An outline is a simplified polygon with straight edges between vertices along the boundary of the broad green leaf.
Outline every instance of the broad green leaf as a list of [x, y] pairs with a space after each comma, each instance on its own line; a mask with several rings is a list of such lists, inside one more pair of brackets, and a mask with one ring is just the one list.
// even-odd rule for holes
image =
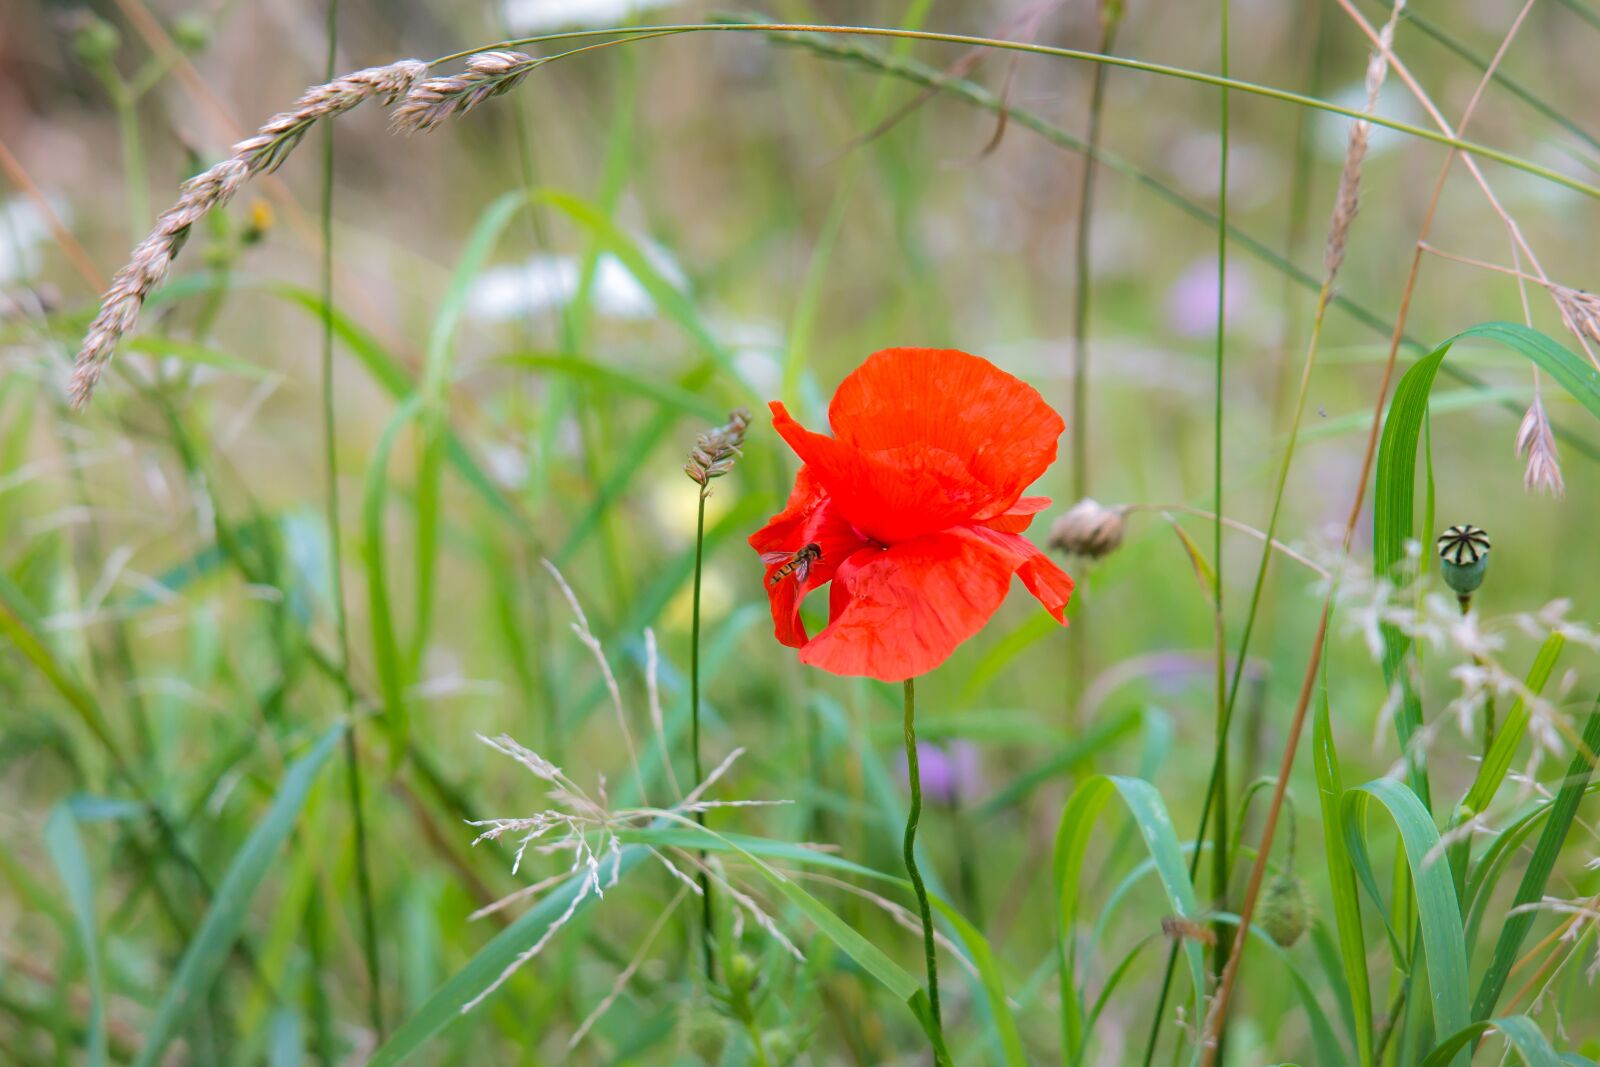
[[1444, 1067], [1470, 1045], [1475, 1045], [1491, 1028], [1500, 1033], [1528, 1067], [1560, 1067], [1563, 1061], [1555, 1052], [1536, 1024], [1524, 1014], [1475, 1022], [1454, 1033], [1438, 1045], [1422, 1062], [1421, 1067]]
[[[1372, 799], [1387, 809], [1399, 832], [1414, 893], [1428, 973], [1428, 988], [1436, 1035], [1453, 1033], [1469, 1023], [1468, 965], [1462, 921], [1449, 865], [1439, 848], [1439, 833], [1418, 797], [1404, 785], [1392, 779], [1377, 779], [1344, 793], [1340, 818], [1354, 870], [1378, 908], [1384, 907], [1373, 876], [1366, 843], [1366, 815]], [[1400, 924], [1399, 930], [1409, 930], [1409, 924]]]

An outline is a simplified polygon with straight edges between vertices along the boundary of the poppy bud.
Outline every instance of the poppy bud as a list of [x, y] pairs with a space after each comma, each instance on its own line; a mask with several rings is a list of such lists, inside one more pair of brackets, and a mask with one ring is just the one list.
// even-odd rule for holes
[[1285, 948], [1292, 946], [1303, 934], [1310, 922], [1310, 903], [1301, 881], [1291, 873], [1284, 873], [1277, 876], [1266, 890], [1261, 906], [1259, 923], [1276, 944]]
[[1049, 536], [1050, 546], [1065, 554], [1098, 560], [1119, 548], [1124, 536], [1126, 507], [1107, 507], [1090, 498], [1084, 498], [1056, 520]]
[[1437, 545], [1441, 561], [1441, 574], [1447, 584], [1456, 592], [1463, 611], [1467, 610], [1473, 593], [1482, 583], [1486, 573], [1490, 543], [1489, 535], [1482, 529], [1468, 524], [1452, 525], [1438, 537]]

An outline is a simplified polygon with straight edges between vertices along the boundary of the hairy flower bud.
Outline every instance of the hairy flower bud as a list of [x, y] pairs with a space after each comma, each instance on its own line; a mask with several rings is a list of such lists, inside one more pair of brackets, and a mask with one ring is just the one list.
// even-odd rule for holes
[[1310, 902], [1303, 885], [1293, 873], [1284, 873], [1277, 876], [1265, 891], [1260, 908], [1259, 924], [1279, 947], [1289, 948], [1302, 936], [1310, 921]]
[[1051, 547], [1067, 555], [1098, 559], [1116, 550], [1122, 542], [1125, 531], [1126, 507], [1105, 507], [1091, 498], [1084, 498], [1056, 520], [1051, 529], [1048, 542]]

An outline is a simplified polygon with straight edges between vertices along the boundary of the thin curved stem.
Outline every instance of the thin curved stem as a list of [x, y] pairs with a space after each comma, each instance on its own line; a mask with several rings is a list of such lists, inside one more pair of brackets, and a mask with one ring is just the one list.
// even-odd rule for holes
[[[334, 189], [334, 125], [324, 125], [321, 219], [322, 285], [321, 398], [325, 464], [325, 507], [340, 672], [347, 673], [350, 661], [348, 619], [341, 574], [341, 542], [337, 472], [337, 439], [334, 403], [333, 254], [332, 219]], [[357, 735], [358, 721], [352, 699], [347, 690], [346, 713], [349, 721], [343, 737], [348, 795], [354, 830], [356, 881], [361, 914], [362, 947], [368, 986], [369, 1020], [381, 1043], [384, 1037], [381, 969], [364, 806], [364, 792]], [[334, 78], [336, 58], [338, 0], [328, 0], [326, 78]]]
[[908, 679], [903, 683], [904, 701], [904, 738], [910, 793], [910, 804], [903, 842], [904, 861], [917, 899], [922, 926], [931, 1022], [942, 1043], [942, 1024], [933, 925], [928, 896], [915, 857], [915, 838], [921, 812], [922, 801], [914, 720], [914, 680]]
[[967, 35], [892, 28], [795, 23], [687, 23], [574, 31], [503, 40], [440, 57], [429, 63], [432, 67], [489, 50], [516, 48], [559, 40], [601, 36], [622, 36], [634, 40], [703, 32], [811, 33], [896, 38], [990, 48], [1098, 63], [1232, 90], [1365, 121], [1521, 170], [1600, 200], [1600, 188], [1503, 151], [1434, 130], [1270, 86], [1172, 66], [1075, 49]]
[[[706, 492], [702, 488], [698, 500], [695, 559], [693, 582], [690, 663], [691, 703], [691, 748], [694, 787], [698, 788], [704, 781], [701, 756], [700, 725], [700, 649], [702, 582]], [[704, 856], [701, 852], [702, 866], [697, 876], [701, 892], [703, 966], [708, 983], [714, 981], [715, 974], [713, 946], [713, 911], [712, 888], [703, 868]], [[704, 811], [696, 810], [695, 819], [702, 828], [705, 824]]]

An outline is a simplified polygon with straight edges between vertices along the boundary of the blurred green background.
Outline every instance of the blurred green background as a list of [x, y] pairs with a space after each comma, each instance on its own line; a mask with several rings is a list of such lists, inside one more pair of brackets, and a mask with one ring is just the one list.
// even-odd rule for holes
[[[713, 815], [724, 830], [837, 845], [845, 859], [897, 874], [903, 781], [895, 689], [808, 671], [772, 639], [758, 560], [742, 540], [783, 503], [795, 462], [766, 424], [765, 401], [780, 397], [815, 427], [838, 380], [876, 348], [956, 346], [988, 357], [1068, 412], [1082, 156], [1061, 142], [1084, 134], [1091, 64], [870, 38], [808, 47], [744, 32], [641, 41], [536, 69], [513, 93], [427, 135], [390, 136], [375, 106], [334, 123], [332, 226], [337, 489], [350, 664], [342, 669], [325, 522], [321, 374], [322, 132], [196, 231], [85, 416], [64, 408], [66, 370], [104, 281], [188, 177], [323, 75], [329, 42], [321, 3], [17, 2], [0, 10], [0, 296], [0, 562], [8, 627], [0, 660], [0, 1061], [75, 1064], [99, 1016], [115, 1061], [135, 1059], [210, 896], [281, 788], [287, 768], [353, 706], [357, 711], [385, 1030], [411, 1015], [498, 930], [469, 912], [565, 864], [543, 858], [511, 877], [509, 851], [472, 841], [463, 819], [545, 808], [544, 785], [473, 738], [509, 732], [588, 786], [629, 781], [628, 758], [598, 672], [541, 560], [567, 576], [618, 676], [635, 747], [651, 752], [643, 631], [653, 629], [678, 776], [682, 781], [696, 489], [680, 470], [695, 436], [742, 404], [758, 414], [742, 461], [710, 498], [704, 600], [707, 763], [747, 748], [720, 792], [794, 804]], [[924, 813], [922, 839], [934, 877], [988, 937], [1008, 979], [1030, 1063], [1057, 1055], [1050, 842], [1069, 788], [1091, 770], [1148, 777], [1166, 798], [1180, 840], [1193, 837], [1214, 737], [1212, 607], [1182, 544], [1157, 510], [1136, 512], [1117, 555], [1065, 564], [1080, 582], [1065, 634], [1022, 595], [918, 689], [924, 737], [972, 747], [958, 800]], [[1088, 492], [1103, 502], [1211, 508], [1219, 93], [1188, 81], [1110, 70], [1090, 236]], [[1222, 503], [1230, 518], [1264, 527], [1310, 322], [1349, 119], [1232, 93]], [[375, 1047], [345, 768], [331, 759], [246, 908], [238, 941], [182, 1027], [178, 1063], [361, 1062]], [[689, 906], [576, 1050], [566, 1044], [627, 964], [680, 883], [648, 864], [583, 914], [494, 998], [420, 1049], [419, 1063], [749, 1062], [754, 1049], [697, 986]], [[1495, 565], [1475, 603], [1504, 643], [1495, 657], [1520, 678], [1545, 634], [1514, 619], [1567, 599], [1574, 619], [1594, 617], [1596, 434], [1580, 407], [1545, 381], [1568, 491], [1563, 499], [1525, 491], [1513, 439], [1535, 383], [1515, 355], [1475, 345], [1449, 357], [1477, 383], [1442, 378], [1430, 423], [1434, 515], [1490, 529]], [[1278, 536], [1318, 560], [1332, 560], [1355, 489], [1392, 323], [1444, 147], [1378, 129], [1362, 175], [1361, 207], [1322, 342]], [[1598, 18], [1575, 0], [1534, 4], [1466, 136], [1593, 183]], [[758, 1018], [774, 1062], [922, 1062], [913, 1019], [767, 891], [761, 894], [810, 961], [794, 964], [752, 927], [743, 936], [775, 993]], [[704, 3], [340, 1], [336, 71], [575, 27], [705, 19]], [[1369, 43], [1333, 0], [1235, 0], [1231, 75], [1360, 107]], [[1274, 561], [1251, 648], [1228, 797], [1276, 766], [1316, 625], [1321, 585], [1282, 557]], [[1102, 26], [1091, 3], [775, 2], [762, 13], [783, 21], [903, 25], [1096, 50]], [[1395, 49], [1455, 123], [1520, 4], [1414, 3]], [[1358, 605], [1335, 615], [1327, 666], [1335, 732], [1350, 782], [1389, 772], [1399, 758]], [[1579, 290], [1592, 281], [1596, 203], [1539, 177], [1486, 162], [1484, 173], [1551, 278]], [[1525, 318], [1515, 278], [1426, 255], [1406, 332], [1427, 347], [1478, 321]], [[1311, 1056], [1307, 1024], [1279, 962], [1248, 955], [1228, 1062], [1265, 1063]], [[1113, 51], [1186, 69], [1218, 69], [1217, 6], [1130, 1]], [[1456, 727], [1459, 651], [1448, 639], [1425, 656], [1437, 801], [1471, 783], [1479, 744]], [[1504, 224], [1459, 164], [1444, 187], [1429, 241], [1449, 254], [1516, 267]], [[1098, 1023], [1093, 1062], [1133, 1062], [1142, 1051], [1163, 953], [1145, 952]], [[1130, 945], [1159, 931], [1163, 900], [1142, 884], [1080, 962], [1094, 991]], [[395, 415], [431, 366], [447, 390], [449, 449], [437, 499], [426, 491], [418, 419]], [[1577, 949], [1541, 1003], [1575, 1050], [1600, 1039]], [[1228, 646], [1237, 649], [1260, 542], [1229, 531], [1220, 563]], [[1311, 762], [1296, 768], [1300, 876], [1330, 923]], [[1085, 890], [1094, 914], [1143, 853], [1115, 819], [1096, 839]], [[913, 973], [917, 939], [861, 896], [812, 888]], [[947, 963], [947, 1006], [974, 1062], [991, 1053], [980, 988]], [[973, 81], [1018, 111], [1010, 118], [884, 71], [907, 61]], [[1564, 898], [1595, 893], [1593, 816], [1579, 822], [1551, 891]], [[1574, 641], [1556, 676], [1577, 709], [1596, 678], [1591, 650]], [[1392, 75], [1379, 113], [1429, 127], [1427, 112]], [[1529, 285], [1531, 323], [1576, 349], [1547, 294]], [[1036, 538], [1074, 496], [1064, 457], [1035, 490], [1055, 497]], [[404, 742], [374, 725], [388, 692], [408, 724]], [[1211, 524], [1180, 513], [1183, 528], [1209, 554]], [[1316, 949], [1303, 942], [1288, 965], [1310, 972]]]

